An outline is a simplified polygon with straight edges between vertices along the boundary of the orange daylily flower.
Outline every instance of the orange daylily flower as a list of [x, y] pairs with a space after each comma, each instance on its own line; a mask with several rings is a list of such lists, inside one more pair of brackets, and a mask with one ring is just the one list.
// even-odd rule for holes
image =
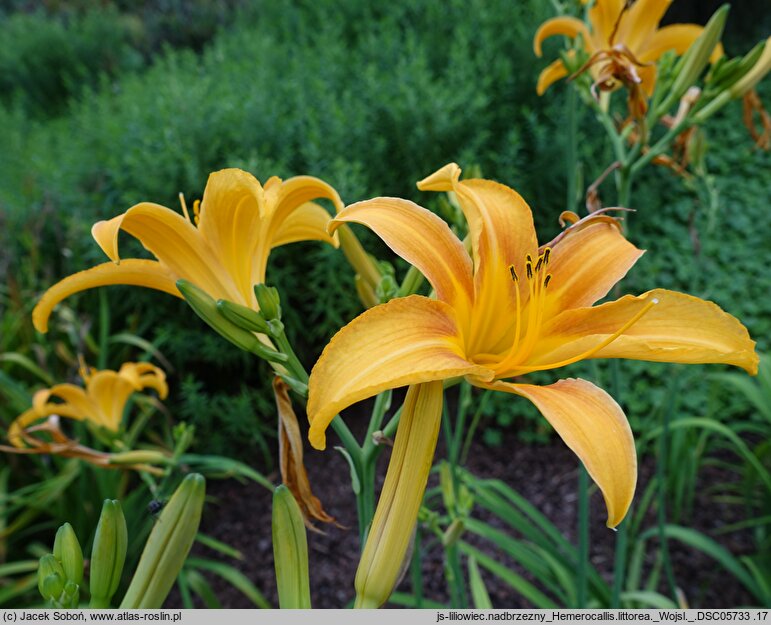
[[[152, 470], [146, 463], [164, 459], [164, 454], [152, 451], [132, 451], [115, 454], [98, 451], [85, 446], [66, 436], [60, 428], [60, 417], [87, 422], [112, 432], [119, 432], [126, 404], [131, 395], [150, 389], [154, 389], [162, 400], [167, 396], [168, 390], [164, 371], [149, 363], [124, 363], [118, 371], [81, 368], [81, 376], [85, 383], [85, 387], [67, 383], [40, 390], [33, 397], [32, 407], [17, 417], [8, 428], [7, 437], [13, 447], [0, 447], [4, 451], [27, 454], [49, 454], [79, 458], [100, 466], [111, 468], [129, 468]], [[39, 438], [38, 433], [47, 433], [50, 440]]]
[[[549, 19], [540, 26], [534, 38], [534, 51], [537, 56], [542, 56], [542, 41], [551, 36], [563, 35], [573, 38], [580, 36], [591, 63], [590, 70], [595, 80], [601, 82], [600, 88], [610, 89], [624, 81], [642, 89], [648, 97], [652, 94], [656, 79], [655, 63], [665, 52], [672, 50], [680, 56], [693, 44], [703, 30], [701, 26], [693, 24], [675, 24], [658, 28], [659, 23], [673, 0], [641, 0], [631, 3], [621, 0], [596, 0], [588, 12], [589, 27], [577, 18], [565, 16]], [[562, 61], [558, 59], [546, 67], [540, 74], [537, 85], [537, 94], [542, 95], [549, 86], [570, 73]], [[722, 45], [718, 44], [713, 51], [710, 61], [714, 62], [724, 54]]]
[[[273, 176], [263, 185], [249, 173], [238, 169], [226, 169], [210, 174], [201, 204], [196, 201], [192, 220], [182, 199], [183, 216], [168, 208], [148, 202], [137, 204], [120, 216], [93, 225], [92, 235], [111, 261], [69, 276], [47, 290], [33, 311], [33, 323], [39, 331], [46, 332], [50, 314], [58, 303], [72, 294], [99, 286], [118, 284], [148, 287], [182, 297], [176, 286], [177, 279], [186, 279], [215, 299], [224, 299], [257, 309], [253, 286], [264, 282], [269, 253], [274, 248], [288, 243], [307, 240], [322, 240], [337, 247], [337, 240], [325, 231], [330, 215], [325, 209], [311, 200], [322, 198], [330, 199], [338, 210], [343, 205], [336, 191], [322, 180], [309, 176], [296, 176], [285, 181]], [[118, 252], [118, 236], [121, 229], [139, 240], [159, 260], [121, 259]]]
[[323, 351], [310, 376], [308, 411], [311, 444], [319, 450], [325, 448], [325, 431], [333, 416], [352, 404], [392, 388], [411, 384], [428, 390], [430, 382], [462, 377], [475, 386], [519, 395], [531, 400], [580, 459], [603, 493], [608, 511], [607, 525], [614, 528], [627, 512], [635, 490], [637, 467], [633, 436], [622, 409], [607, 393], [586, 380], [568, 378], [546, 386], [507, 381], [532, 372], [556, 369], [587, 358], [621, 358], [678, 363], [724, 363], [738, 366], [755, 375], [759, 363], [752, 340], [743, 324], [711, 302], [662, 288], [595, 306], [644, 254], [624, 238], [617, 223], [606, 215], [591, 216], [571, 226], [548, 246], [538, 246], [530, 207], [513, 189], [485, 179], [460, 180], [461, 169], [453, 162], [417, 184], [422, 191], [454, 192], [470, 225], [471, 255], [442, 219], [414, 203], [399, 198], [377, 198], [348, 206], [330, 223], [330, 230], [349, 223], [364, 224], [376, 233], [393, 251], [422, 271], [433, 287], [436, 299], [416, 295], [396, 299], [368, 310], [339, 331]]

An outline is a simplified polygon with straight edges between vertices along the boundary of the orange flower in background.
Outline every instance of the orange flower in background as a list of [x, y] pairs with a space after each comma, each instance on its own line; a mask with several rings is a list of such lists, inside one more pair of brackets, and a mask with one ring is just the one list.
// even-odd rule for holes
[[422, 191], [454, 191], [470, 226], [471, 256], [445, 222], [431, 212], [411, 202], [396, 198], [377, 198], [348, 206], [331, 222], [332, 229], [348, 223], [362, 223], [378, 234], [393, 251], [420, 270], [434, 287], [436, 299], [415, 295], [391, 300], [360, 315], [336, 334], [323, 352], [310, 375], [308, 409], [310, 441], [315, 448], [325, 448], [325, 430], [334, 416], [349, 406], [391, 388], [462, 377], [478, 387], [520, 395], [533, 402], [567, 444], [579, 456], [604, 495], [611, 528], [623, 520], [634, 493], [637, 473], [635, 449], [631, 430], [619, 405], [605, 392], [586, 380], [568, 378], [546, 386], [506, 381], [536, 371], [556, 369], [587, 358], [625, 358], [664, 362], [733, 364], [755, 375], [759, 360], [745, 326], [711, 302], [662, 288], [595, 306], [626, 273], [643, 253], [624, 238], [616, 222], [605, 215], [592, 216], [569, 228], [549, 246], [538, 247], [531, 210], [522, 197], [508, 187], [488, 180], [460, 180], [460, 168], [453, 162], [418, 184]]
[[8, 439], [15, 447], [26, 448], [25, 441], [30, 442], [24, 435], [24, 430], [32, 424], [54, 415], [81, 421], [85, 421], [116, 433], [120, 428], [126, 403], [131, 395], [149, 389], [154, 389], [162, 400], [167, 396], [168, 390], [164, 371], [149, 363], [124, 363], [119, 371], [107, 370], [98, 371], [82, 369], [81, 374], [85, 383], [85, 388], [71, 384], [59, 384], [35, 393], [32, 407], [14, 420], [8, 431]]
[[[100, 286], [118, 284], [148, 287], [182, 297], [176, 286], [177, 279], [185, 279], [204, 291], [214, 299], [224, 299], [257, 309], [253, 286], [264, 282], [268, 258], [271, 249], [288, 243], [307, 240], [320, 240], [338, 246], [337, 240], [325, 231], [331, 215], [312, 199], [327, 198], [341, 209], [342, 203], [336, 191], [322, 180], [309, 176], [296, 176], [285, 181], [273, 176], [263, 185], [249, 173], [238, 169], [226, 169], [210, 174], [201, 204], [196, 201], [192, 220], [182, 200], [184, 216], [168, 208], [152, 203], [140, 203], [113, 219], [96, 223], [91, 230], [94, 238], [111, 261], [69, 276], [47, 290], [33, 311], [33, 323], [39, 331], [46, 332], [50, 314], [57, 304], [74, 293]], [[118, 252], [118, 234], [122, 230], [137, 238], [158, 260], [121, 259]]]
[[[656, 76], [655, 62], [666, 52], [672, 50], [678, 55], [682, 55], [702, 33], [703, 27], [693, 24], [676, 24], [657, 27], [673, 0], [638, 0], [633, 3], [622, 0], [596, 0], [588, 12], [589, 26], [575, 17], [564, 16], [549, 19], [540, 26], [534, 38], [534, 51], [537, 56], [542, 56], [542, 43], [546, 38], [556, 35], [562, 35], [572, 38], [580, 37], [583, 48], [589, 57], [590, 70], [597, 85], [606, 90], [618, 87], [621, 83], [638, 85], [647, 96], [651, 95], [655, 86]], [[546, 67], [539, 76], [536, 90], [540, 96], [554, 82], [568, 75], [569, 70], [559, 58]], [[722, 45], [718, 44], [713, 51], [710, 61], [714, 62], [723, 55]]]

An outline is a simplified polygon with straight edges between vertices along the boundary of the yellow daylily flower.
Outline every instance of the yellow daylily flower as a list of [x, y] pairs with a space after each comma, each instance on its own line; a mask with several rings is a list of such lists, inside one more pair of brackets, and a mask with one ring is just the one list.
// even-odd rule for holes
[[32, 425], [52, 415], [83, 421], [83, 420], [116, 433], [120, 428], [126, 403], [131, 395], [149, 389], [154, 389], [162, 400], [168, 395], [168, 389], [164, 371], [150, 363], [124, 363], [119, 371], [107, 370], [98, 371], [81, 369], [81, 375], [85, 383], [85, 388], [68, 383], [56, 385], [48, 389], [42, 389], [34, 394], [32, 407], [13, 420], [8, 432], [8, 439], [16, 448], [40, 447], [42, 442], [27, 435], [26, 430]]
[[[681, 56], [700, 35], [703, 30], [701, 26], [693, 24], [676, 24], [657, 27], [673, 0], [638, 0], [631, 5], [624, 0], [596, 0], [588, 12], [589, 27], [582, 21], [574, 17], [565, 16], [549, 19], [540, 26], [534, 38], [534, 51], [539, 58], [542, 54], [542, 43], [546, 38], [556, 35], [564, 35], [571, 38], [581, 37], [583, 47], [589, 57], [596, 61], [590, 68], [595, 81], [612, 82], [621, 67], [637, 82], [648, 96], [652, 94], [656, 79], [655, 63], [665, 52], [672, 50]], [[537, 94], [542, 95], [549, 86], [570, 73], [562, 61], [558, 59], [546, 67], [538, 77]], [[722, 45], [718, 44], [713, 51], [710, 61], [714, 62], [724, 54]], [[607, 70], [611, 65], [613, 70], [609, 74]], [[613, 87], [606, 83], [605, 88]]]
[[333, 416], [352, 404], [392, 388], [460, 377], [479, 387], [520, 395], [533, 402], [582, 462], [603, 493], [608, 510], [607, 526], [614, 527], [623, 519], [632, 499], [636, 481], [636, 459], [632, 433], [620, 406], [604, 391], [583, 379], [567, 379], [545, 386], [506, 381], [536, 371], [555, 369], [588, 358], [626, 358], [664, 362], [733, 364], [755, 375], [759, 361], [745, 326], [711, 302], [662, 288], [595, 306], [644, 253], [626, 240], [614, 220], [602, 214], [569, 227], [549, 246], [538, 246], [530, 207], [514, 190], [490, 180], [460, 180], [461, 169], [453, 162], [417, 184], [422, 191], [454, 191], [470, 227], [471, 256], [443, 220], [412, 202], [396, 198], [377, 198], [348, 206], [330, 223], [330, 230], [348, 223], [360, 223], [372, 229], [394, 252], [421, 270], [434, 288], [436, 299], [416, 295], [396, 299], [368, 310], [339, 331], [323, 351], [310, 376], [308, 410], [310, 443], [319, 450], [325, 448], [325, 431]]
[[[321, 240], [338, 247], [337, 239], [327, 233], [326, 227], [331, 215], [313, 200], [323, 198], [331, 200], [337, 210], [343, 207], [337, 191], [320, 179], [309, 176], [296, 176], [285, 181], [273, 176], [263, 185], [249, 173], [238, 169], [226, 169], [210, 174], [201, 204], [196, 201], [192, 220], [182, 199], [183, 215], [159, 205], [145, 202], [134, 206], [120, 216], [93, 225], [92, 234], [110, 261], [68, 277], [47, 290], [33, 311], [33, 323], [39, 331], [46, 332], [50, 314], [58, 303], [72, 294], [99, 286], [118, 284], [148, 287], [182, 297], [176, 286], [177, 279], [186, 279], [216, 299], [224, 299], [257, 309], [253, 286], [264, 282], [268, 257], [271, 249], [288, 243], [306, 240]], [[118, 252], [118, 236], [121, 229], [139, 240], [158, 260], [121, 259]]]

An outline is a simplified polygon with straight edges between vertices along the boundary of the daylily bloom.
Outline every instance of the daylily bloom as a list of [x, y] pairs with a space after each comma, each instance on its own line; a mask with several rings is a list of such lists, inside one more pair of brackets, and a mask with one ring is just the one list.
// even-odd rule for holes
[[[325, 448], [325, 430], [334, 416], [352, 404], [392, 388], [413, 384], [422, 404], [434, 406], [437, 399], [425, 396], [438, 393], [441, 406], [441, 386], [430, 382], [462, 377], [475, 386], [519, 395], [533, 402], [584, 465], [603, 493], [608, 510], [607, 526], [614, 527], [623, 519], [634, 495], [637, 467], [633, 435], [621, 407], [606, 393], [586, 380], [568, 378], [546, 386], [507, 381], [533, 372], [559, 368], [587, 358], [627, 358], [664, 362], [733, 364], [755, 375], [759, 361], [745, 326], [713, 303], [676, 292], [659, 289], [592, 307], [622, 278], [643, 253], [624, 238], [616, 221], [606, 215], [593, 215], [569, 227], [549, 245], [538, 247], [530, 207], [514, 190], [486, 179], [460, 180], [461, 169], [453, 162], [417, 184], [422, 191], [454, 191], [470, 227], [471, 255], [442, 219], [410, 201], [396, 198], [377, 198], [348, 206], [330, 223], [330, 230], [348, 223], [364, 224], [376, 233], [392, 250], [421, 271], [431, 283], [437, 299], [417, 295], [395, 299], [364, 312], [337, 333], [323, 351], [310, 376], [308, 409], [310, 443], [319, 450]], [[397, 502], [411, 487], [420, 501], [425, 483], [418, 458], [410, 455], [421, 441], [396, 454], [402, 437], [434, 437], [421, 464], [430, 467], [438, 426], [416, 426], [421, 414], [400, 423], [392, 459], [403, 473], [406, 461], [412, 471], [382, 517], [396, 514]], [[388, 530], [378, 524], [378, 511], [369, 540], [381, 541]], [[410, 532], [415, 516], [402, 522], [399, 530]], [[389, 557], [400, 561], [400, 553], [391, 552]], [[438, 420], [441, 410], [430, 411]]]
[[[604, 215], [575, 224], [548, 246], [538, 247], [530, 207], [514, 190], [488, 180], [460, 180], [460, 168], [453, 162], [419, 183], [420, 190], [455, 192], [470, 226], [473, 259], [444, 222], [429, 211], [409, 201], [396, 198], [378, 198], [347, 206], [330, 224], [331, 230], [345, 223], [363, 223], [379, 235], [389, 247], [424, 273], [436, 291], [436, 300], [418, 296], [396, 299], [367, 311], [341, 330], [324, 350], [311, 375], [308, 411], [311, 423], [310, 440], [315, 447], [324, 448], [326, 427], [334, 415], [349, 405], [393, 387], [463, 376], [474, 384], [526, 396], [560, 425], [554, 425], [563, 437], [581, 424], [573, 418], [563, 423], [555, 404], [560, 397], [591, 398], [609, 424], [619, 421], [624, 427], [598, 428], [601, 439], [630, 431], [616, 404], [600, 390], [582, 381], [564, 381], [546, 388], [498, 381], [563, 366], [588, 358], [613, 357], [669, 362], [734, 364], [756, 374], [758, 358], [744, 325], [711, 302], [661, 288], [591, 308], [622, 278], [643, 253], [625, 239], [613, 220]], [[620, 522], [626, 507], [610, 497], [611, 521]], [[590, 456], [597, 443], [581, 439], [579, 454]]]
[[[85, 446], [66, 436], [60, 429], [60, 417], [87, 422], [111, 432], [119, 432], [123, 418], [125, 406], [131, 395], [150, 389], [154, 389], [162, 400], [167, 396], [168, 388], [163, 370], [149, 363], [124, 363], [119, 371], [107, 370], [96, 371], [81, 368], [81, 376], [85, 383], [85, 388], [67, 383], [40, 390], [34, 394], [32, 407], [17, 417], [10, 426], [7, 435], [12, 448], [2, 447], [3, 451], [30, 454], [49, 454], [80, 458], [102, 466], [122, 466], [126, 468], [146, 468], [145, 463], [163, 460], [163, 454], [152, 451], [131, 451], [113, 454], [98, 451]], [[50, 441], [33, 435], [42, 432], [48, 433]]]
[[[701, 26], [693, 24], [675, 24], [657, 28], [672, 0], [638, 0], [632, 4], [623, 0], [596, 0], [588, 12], [589, 27], [582, 21], [574, 17], [564, 16], [549, 19], [540, 26], [534, 38], [534, 51], [537, 56], [542, 56], [542, 40], [554, 35], [564, 35], [571, 38], [581, 36], [583, 48], [589, 57], [590, 68], [595, 81], [603, 89], [608, 90], [617, 87], [622, 83], [641, 88], [648, 97], [652, 94], [656, 79], [655, 63], [665, 52], [672, 50], [678, 55], [682, 55], [700, 35], [703, 30]], [[554, 82], [568, 75], [569, 71], [562, 60], [558, 59], [546, 67], [540, 74], [537, 85], [537, 91], [540, 96]], [[712, 53], [710, 61], [714, 62], [723, 55], [722, 45], [718, 44]]]
[[[120, 216], [93, 225], [92, 234], [110, 261], [68, 277], [47, 290], [33, 311], [33, 322], [38, 331], [45, 332], [51, 312], [60, 301], [77, 292], [104, 285], [121, 284], [148, 287], [182, 297], [176, 286], [177, 279], [186, 279], [215, 299], [224, 299], [257, 309], [253, 286], [264, 282], [268, 257], [271, 249], [288, 243], [307, 240], [320, 240], [338, 246], [337, 239], [326, 232], [330, 215], [325, 209], [311, 200], [322, 198], [330, 199], [338, 210], [343, 205], [336, 191], [322, 180], [309, 176], [296, 176], [285, 181], [273, 176], [263, 185], [250, 174], [238, 169], [226, 169], [211, 174], [200, 205], [196, 201], [192, 220], [182, 197], [183, 215], [159, 205], [145, 202], [134, 206]], [[136, 259], [121, 259], [118, 252], [118, 236], [121, 229], [139, 240], [158, 260]]]

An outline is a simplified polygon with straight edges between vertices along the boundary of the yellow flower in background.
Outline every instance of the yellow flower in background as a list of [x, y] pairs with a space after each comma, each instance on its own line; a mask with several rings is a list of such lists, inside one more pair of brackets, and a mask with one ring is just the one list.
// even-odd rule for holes
[[34, 424], [53, 415], [86, 422], [116, 433], [120, 428], [126, 403], [131, 395], [149, 389], [154, 389], [162, 400], [167, 396], [168, 390], [164, 371], [149, 363], [124, 363], [118, 372], [112, 370], [88, 371], [83, 368], [81, 374], [85, 383], [85, 388], [71, 384], [59, 384], [34, 394], [32, 407], [14, 420], [8, 431], [8, 439], [16, 448], [38, 447], [40, 442], [27, 436], [25, 430]]
[[[581, 37], [584, 49], [592, 61], [591, 71], [595, 81], [605, 82], [604, 89], [613, 88], [608, 82], [623, 80], [620, 74], [621, 68], [639, 82], [643, 91], [650, 96], [655, 86], [656, 76], [655, 62], [667, 51], [672, 50], [678, 55], [682, 55], [702, 33], [703, 27], [693, 24], [676, 24], [657, 27], [673, 0], [641, 0], [631, 3], [621, 0], [596, 0], [588, 12], [589, 27], [578, 18], [566, 16], [553, 18], [541, 24], [534, 38], [534, 51], [537, 56], [542, 56], [542, 40], [555, 35], [564, 35], [571, 38]], [[540, 96], [554, 82], [568, 75], [569, 71], [562, 60], [558, 59], [546, 67], [540, 74], [537, 85], [537, 91]], [[710, 61], [714, 62], [723, 55], [722, 45], [718, 44], [713, 51]]]
[[377, 198], [348, 206], [330, 223], [331, 230], [349, 222], [367, 225], [397, 254], [419, 269], [433, 286], [437, 299], [414, 295], [371, 308], [340, 330], [323, 351], [310, 376], [308, 410], [311, 445], [322, 450], [325, 446], [325, 431], [332, 418], [346, 407], [391, 388], [462, 377], [478, 387], [520, 395], [531, 401], [582, 461], [602, 492], [608, 509], [608, 526], [615, 527], [624, 517], [634, 494], [637, 471], [635, 449], [631, 430], [619, 405], [603, 390], [583, 379], [567, 379], [545, 386], [504, 381], [528, 373], [559, 368], [586, 358], [626, 358], [664, 362], [733, 364], [755, 375], [759, 361], [745, 326], [713, 303], [680, 293], [659, 289], [595, 306], [626, 273], [643, 253], [624, 238], [614, 219], [596, 215], [564, 231], [550, 246], [538, 247], [531, 211], [519, 194], [504, 185], [481, 179], [460, 181], [460, 169], [453, 162], [417, 184], [426, 191], [454, 191], [470, 227], [471, 256], [442, 219], [412, 202], [395, 198]]
[[[113, 219], [96, 223], [92, 229], [93, 236], [110, 261], [67, 277], [48, 290], [33, 311], [33, 323], [39, 331], [46, 332], [50, 314], [58, 303], [74, 293], [100, 286], [118, 284], [148, 287], [182, 297], [176, 286], [177, 279], [186, 279], [215, 299], [224, 299], [257, 309], [253, 286], [264, 282], [268, 257], [271, 249], [288, 243], [307, 240], [320, 240], [337, 246], [337, 241], [325, 230], [331, 216], [325, 209], [311, 200], [323, 198], [331, 200], [337, 210], [343, 205], [336, 191], [322, 180], [309, 176], [296, 176], [285, 181], [273, 176], [263, 185], [250, 174], [238, 169], [226, 169], [210, 174], [201, 204], [196, 202], [192, 220], [182, 199], [183, 215], [154, 203], [140, 203]], [[137, 238], [158, 260], [121, 259], [118, 252], [118, 234], [122, 230]]]

